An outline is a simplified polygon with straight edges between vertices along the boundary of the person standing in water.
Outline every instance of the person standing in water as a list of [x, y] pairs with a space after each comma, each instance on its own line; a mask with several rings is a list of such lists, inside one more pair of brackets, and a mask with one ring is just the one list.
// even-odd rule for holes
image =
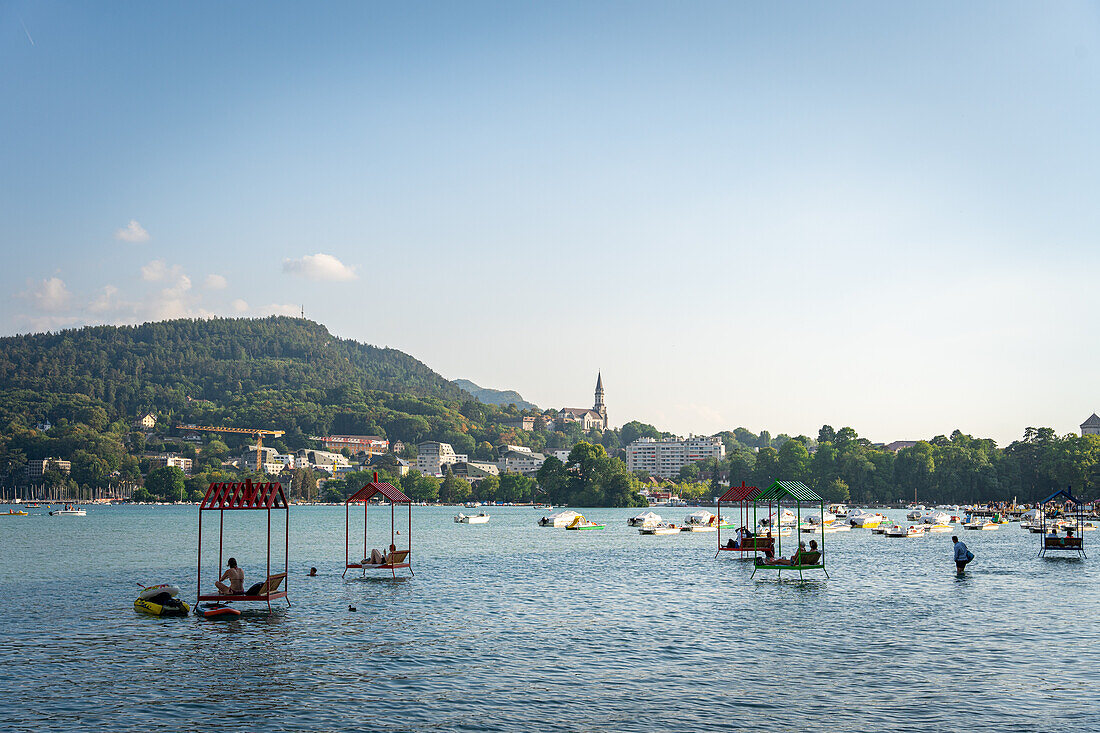
[[958, 536], [953, 536], [952, 540], [954, 544], [954, 558], [958, 573], [964, 572], [966, 564], [974, 559], [974, 554], [968, 550], [967, 546], [959, 540]]
[[[238, 567], [235, 558], [231, 557], [227, 562], [228, 567], [223, 573], [215, 585], [221, 594], [226, 595], [238, 595], [243, 594], [244, 590], [243, 585], [244, 576], [243, 569]], [[224, 583], [225, 579], [229, 579], [229, 586]]]

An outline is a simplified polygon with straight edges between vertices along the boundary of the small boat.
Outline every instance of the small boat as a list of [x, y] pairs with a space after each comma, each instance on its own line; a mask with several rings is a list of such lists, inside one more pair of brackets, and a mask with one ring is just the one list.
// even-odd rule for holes
[[538, 522], [538, 526], [560, 528], [565, 527], [571, 523], [576, 517], [581, 516], [577, 512], [570, 510], [564, 510], [542, 517]]
[[705, 510], [701, 510], [688, 515], [685, 519], [680, 531], [691, 532], [712, 532], [717, 530], [718, 518], [713, 514]]
[[760, 520], [760, 524], [767, 527], [777, 525], [781, 527], [794, 527], [797, 521], [797, 515], [789, 509], [784, 508], [779, 512], [778, 516], [774, 513], [764, 519]]
[[932, 512], [921, 517], [921, 521], [926, 524], [951, 524], [952, 516], [944, 512], [936, 511], [937, 512]]
[[881, 523], [877, 526], [871, 529], [872, 534], [885, 534], [888, 529], [895, 528], [899, 526], [891, 520], [887, 520], [886, 522]]
[[49, 516], [86, 516], [86, 510], [82, 509], [77, 505], [65, 505], [64, 509], [53, 510], [49, 512]]
[[605, 525], [592, 522], [586, 519], [583, 515], [577, 514], [571, 523], [564, 528], [568, 530], [595, 530], [605, 528]]
[[651, 511], [647, 511], [632, 517], [628, 518], [627, 522], [628, 526], [643, 526], [660, 523], [663, 519], [659, 515]]
[[467, 515], [461, 512], [454, 516], [454, 523], [479, 524], [485, 524], [489, 522], [491, 516], [482, 511], [476, 515]]
[[911, 525], [907, 527], [900, 525], [896, 525], [886, 529], [885, 536], [890, 537], [910, 537], [923, 536], [925, 532], [925, 527], [918, 525]]
[[14, 510], [10, 509], [6, 512], [0, 513], [0, 516], [28, 516], [27, 512], [20, 510]]
[[938, 523], [927, 526], [927, 531], [933, 533], [944, 533], [953, 531], [954, 529], [952, 525], [944, 523]]
[[668, 535], [679, 534], [681, 530], [681, 526], [671, 523], [664, 522], [656, 524], [644, 525], [639, 528], [639, 534], [646, 535]]
[[883, 515], [871, 512], [866, 512], [862, 510], [856, 510], [856, 512], [850, 513], [848, 518], [849, 522], [853, 527], [869, 529], [876, 527], [887, 519]]
[[852, 528], [850, 525], [842, 522], [834, 522], [824, 526], [823, 530], [825, 534], [840, 532], [850, 532]]
[[830, 504], [827, 508], [827, 512], [832, 514], [837, 518], [848, 518], [849, 514], [849, 509], [843, 504]]
[[177, 597], [180, 591], [179, 587], [169, 584], [163, 584], [144, 588], [134, 603], [135, 611], [155, 616], [186, 616], [190, 610], [188, 604]]
[[923, 514], [923, 508], [921, 509], [914, 509], [910, 511], [906, 514], [906, 519], [910, 521], [920, 521]]
[[994, 522], [977, 520], [976, 521], [966, 522], [962, 524], [963, 528], [967, 530], [993, 530], [998, 529], [1000, 525]]
[[216, 603], [198, 604], [195, 609], [195, 615], [206, 618], [227, 617], [236, 617], [241, 615], [241, 611], [224, 604]]

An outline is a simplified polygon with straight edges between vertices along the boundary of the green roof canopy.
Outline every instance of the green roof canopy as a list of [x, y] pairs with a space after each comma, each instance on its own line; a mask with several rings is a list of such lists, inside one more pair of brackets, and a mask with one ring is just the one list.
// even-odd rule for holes
[[779, 500], [786, 497], [792, 498], [800, 502], [822, 502], [823, 498], [800, 481], [776, 481], [769, 487], [758, 494], [753, 500], [758, 503], [762, 503]]

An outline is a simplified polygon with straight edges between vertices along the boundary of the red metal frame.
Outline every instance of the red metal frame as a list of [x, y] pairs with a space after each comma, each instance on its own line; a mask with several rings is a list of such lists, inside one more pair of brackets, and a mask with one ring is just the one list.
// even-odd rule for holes
[[[198, 533], [197, 603], [203, 601], [266, 601], [270, 612], [272, 599], [286, 598], [288, 607], [289, 563], [289, 505], [279, 482], [254, 484], [250, 479], [242, 482], [211, 483], [200, 505]], [[218, 567], [219, 573], [222, 566], [224, 530], [224, 512], [238, 510], [258, 510], [267, 512], [267, 578], [271, 578], [271, 509], [282, 509], [286, 510], [284, 567], [283, 590], [258, 596], [219, 594], [201, 595], [202, 516], [204, 511], [219, 511], [219, 554]]]
[[736, 552], [744, 554], [751, 553], [774, 551], [774, 537], [753, 537], [744, 542], [742, 547], [732, 547], [724, 546], [721, 539], [721, 507], [723, 503], [739, 505], [741, 518], [740, 526], [748, 528], [749, 523], [748, 508], [751, 498], [759, 492], [757, 486], [747, 486], [743, 480], [741, 486], [731, 487], [717, 500], [718, 528], [718, 550], [715, 557], [722, 551]]
[[[391, 570], [391, 574], [396, 578], [396, 568], [410, 568], [410, 575], [415, 575], [411, 568], [411, 499], [391, 484], [378, 481], [378, 474], [374, 473], [374, 480], [352, 495], [345, 502], [345, 570], [342, 577], [346, 575], [347, 569], [361, 569], [364, 576], [367, 569]], [[404, 561], [397, 563], [392, 562], [376, 565], [359, 562], [354, 563], [350, 562], [348, 546], [350, 539], [350, 504], [362, 502], [364, 509], [363, 546], [363, 559], [368, 557], [367, 516], [370, 499], [379, 494], [389, 499], [391, 507], [391, 547], [395, 547], [395, 508], [398, 503], [408, 505], [407, 549]]]

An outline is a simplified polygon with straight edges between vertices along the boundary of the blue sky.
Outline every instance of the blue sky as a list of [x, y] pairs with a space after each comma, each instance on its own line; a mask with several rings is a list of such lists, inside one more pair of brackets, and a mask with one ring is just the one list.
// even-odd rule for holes
[[928, 437], [958, 428], [1007, 443], [1032, 424], [1068, 432], [1099, 407], [1095, 299], [1100, 201], [1100, 10], [1095, 3], [445, 3], [253, 4], [55, 3], [15, 1], [0, 6], [0, 216], [2, 333], [174, 317], [295, 312], [299, 306], [338, 335], [406, 350], [448, 377], [514, 390], [543, 406], [587, 406], [600, 368], [614, 425], [635, 418], [686, 434], [736, 427], [813, 435], [822, 423], [852, 426], [874, 441]]

